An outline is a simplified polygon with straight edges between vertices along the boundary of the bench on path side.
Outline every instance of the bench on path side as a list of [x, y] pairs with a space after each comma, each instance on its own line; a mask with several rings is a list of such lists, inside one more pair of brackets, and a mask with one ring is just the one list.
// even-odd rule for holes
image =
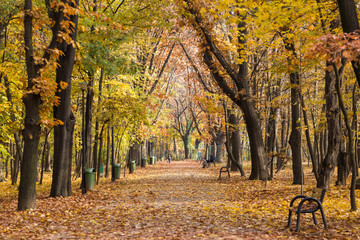
[[[326, 189], [316, 188], [313, 191], [312, 196], [299, 195], [294, 197], [291, 201], [290, 204], [288, 220], [288, 225], [286, 226], [290, 227], [291, 219], [292, 212], [295, 212], [297, 215], [296, 230], [294, 231], [299, 232], [300, 219], [301, 213], [312, 213], [314, 224], [317, 225], [317, 222], [315, 214], [316, 211], [320, 210], [325, 228], [326, 229], [328, 229], [323, 209], [322, 204], [325, 194]], [[301, 200], [298, 206], [294, 206], [294, 204], [297, 199], [301, 199]]]
[[230, 178], [230, 174], [229, 167], [225, 166], [220, 168], [219, 176], [218, 180], [221, 180], [221, 175], [223, 172], [227, 172], [228, 173], [228, 177]]

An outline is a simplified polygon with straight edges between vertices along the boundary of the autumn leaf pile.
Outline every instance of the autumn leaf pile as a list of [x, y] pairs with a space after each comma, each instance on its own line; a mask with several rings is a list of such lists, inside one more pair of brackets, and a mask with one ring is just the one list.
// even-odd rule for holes
[[[286, 227], [289, 201], [300, 192], [300, 186], [292, 185], [290, 169], [277, 173], [273, 181], [250, 181], [236, 173], [231, 173], [231, 179], [223, 174], [222, 180], [217, 180], [221, 163], [204, 170], [199, 163], [190, 160], [186, 161], [174, 161], [170, 164], [163, 162], [144, 168], [138, 168], [135, 173], [123, 177], [115, 182], [102, 178], [100, 184], [96, 186], [93, 191], [81, 196], [78, 180], [73, 185], [73, 197], [63, 198], [48, 198], [50, 180], [38, 188], [37, 209], [22, 212], [16, 211], [16, 187], [6, 182], [0, 184], [0, 239], [7, 239], [336, 239], [357, 239], [360, 234], [360, 212], [350, 212], [349, 195], [348, 187], [332, 187], [331, 191], [326, 193], [324, 207], [329, 229], [325, 231], [319, 214], [318, 216], [319, 226], [314, 225], [310, 214], [303, 214], [299, 233], [294, 233], [296, 219], [293, 216], [291, 228]], [[306, 169], [304, 192], [308, 194], [315, 185], [310, 169]]]

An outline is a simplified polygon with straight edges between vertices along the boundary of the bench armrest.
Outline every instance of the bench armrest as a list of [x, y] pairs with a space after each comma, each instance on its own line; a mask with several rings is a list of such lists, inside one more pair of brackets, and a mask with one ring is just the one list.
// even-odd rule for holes
[[293, 204], [297, 199], [302, 198], [308, 198], [308, 196], [302, 195], [298, 195], [296, 196], [292, 199], [290, 203], [290, 207], [292, 207]]

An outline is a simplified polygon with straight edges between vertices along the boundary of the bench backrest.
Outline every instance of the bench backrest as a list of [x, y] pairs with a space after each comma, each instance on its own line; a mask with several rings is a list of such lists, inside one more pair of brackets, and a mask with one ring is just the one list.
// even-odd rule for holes
[[323, 202], [323, 201], [325, 194], [326, 190], [324, 189], [319, 188], [315, 188], [312, 193], [312, 197], [316, 198], [317, 199], [321, 202]]

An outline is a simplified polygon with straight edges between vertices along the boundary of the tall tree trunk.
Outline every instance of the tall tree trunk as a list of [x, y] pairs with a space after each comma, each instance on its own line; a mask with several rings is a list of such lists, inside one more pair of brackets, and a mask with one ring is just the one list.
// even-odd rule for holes
[[[93, 161], [94, 171], [98, 173], [100, 171], [97, 171], [98, 167], [97, 160], [98, 162], [98, 157], [97, 159], [98, 154], [98, 150], [99, 134], [99, 124], [98, 119], [96, 119], [95, 128], [95, 135], [93, 151]], [[104, 73], [103, 67], [101, 70], [101, 73], [99, 81], [99, 92], [98, 101], [97, 103], [99, 107], [101, 103], [102, 85]]]
[[[317, 187], [322, 188], [330, 189], [331, 178], [334, 170], [338, 163], [338, 157], [340, 149], [340, 145], [341, 137], [340, 139], [341, 129], [339, 120], [340, 118], [340, 111], [338, 103], [338, 98], [335, 87], [336, 82], [335, 79], [334, 72], [326, 71], [325, 76], [325, 89], [326, 107], [326, 111], [328, 134], [328, 150], [324, 159], [321, 164], [319, 171], [319, 176], [317, 182]], [[327, 62], [327, 67], [332, 63]]]
[[11, 144], [13, 149], [13, 154], [12, 154], [14, 158], [15, 159], [11, 160], [11, 183], [12, 185], [16, 185], [17, 183], [19, 172], [20, 164], [21, 160], [21, 156], [19, 152], [16, 149], [15, 145], [13, 144]]
[[184, 158], [187, 159], [189, 158], [190, 150], [190, 145], [191, 139], [189, 135], [185, 135], [187, 136], [183, 136], [182, 138], [184, 145], [184, 151], [185, 155]]
[[[231, 146], [231, 151], [235, 161], [240, 165], [241, 165], [241, 153], [242, 147], [241, 149], [240, 132], [238, 126], [239, 122], [239, 118], [233, 113], [232, 114], [229, 110], [228, 124], [229, 122], [229, 135]], [[236, 171], [238, 169], [236, 165], [230, 163], [231, 169], [232, 171]]]
[[4, 169], [4, 165], [3, 161], [0, 161], [0, 182], [4, 182], [5, 180]]
[[102, 160], [102, 152], [103, 142], [103, 138], [104, 137], [100, 136], [99, 147], [98, 156], [97, 160], [98, 158], [97, 167], [97, 174], [96, 183], [99, 184], [100, 174], [100, 167]]
[[350, 155], [346, 152], [340, 152], [338, 156], [338, 172], [336, 184], [338, 186], [345, 186], [348, 175], [350, 171]]
[[[242, 165], [242, 149], [241, 142], [240, 133], [238, 125], [239, 123], [239, 119], [235, 114], [231, 113], [229, 114], [228, 121], [230, 126], [228, 129], [226, 126], [226, 143], [227, 149], [230, 148], [230, 144], [231, 144], [231, 153], [228, 152], [229, 157], [230, 161], [231, 171], [234, 171], [239, 170], [241, 174], [241, 176], [245, 176], [245, 172]], [[227, 118], [227, 112], [225, 117]], [[230, 128], [230, 133], [228, 133], [228, 132]], [[229, 140], [230, 142], [229, 144], [228, 142]], [[230, 158], [232, 157], [233, 159]]]
[[25, 12], [24, 21], [25, 58], [28, 78], [27, 85], [27, 90], [30, 92], [23, 97], [23, 101], [25, 106], [25, 119], [23, 135], [24, 143], [24, 151], [23, 160], [21, 166], [21, 170], [18, 200], [18, 210], [24, 210], [32, 208], [36, 208], [36, 191], [37, 169], [36, 169], [38, 158], [38, 148], [41, 130], [40, 125], [40, 114], [39, 109], [41, 100], [40, 95], [30, 91], [34, 85], [33, 80], [40, 76], [33, 57], [33, 44], [32, 39], [33, 35], [32, 33], [33, 29], [32, 16], [32, 0], [25, 0], [25, 4], [24, 8]]
[[311, 141], [310, 136], [309, 125], [307, 117], [307, 114], [303, 97], [301, 95], [301, 105], [303, 112], [303, 117], [305, 128], [305, 132], [307, 143], [309, 153], [313, 168], [313, 170], [316, 180], [319, 176], [318, 171], [319, 167], [319, 164], [315, 156]]
[[339, 105], [341, 110], [343, 114], [344, 120], [348, 134], [349, 142], [349, 153], [350, 159], [352, 166], [352, 174], [350, 192], [350, 198], [351, 210], [353, 211], [357, 211], [355, 191], [356, 183], [356, 169], [357, 165], [355, 160], [354, 151], [353, 133], [350, 124], [349, 118], [344, 103], [341, 93], [340, 82], [341, 79], [338, 71], [336, 68], [335, 64], [333, 64], [333, 67], [335, 71], [335, 77], [336, 81], [335, 86], [338, 97]]
[[49, 144], [47, 144], [46, 149], [45, 155], [44, 170], [46, 172], [50, 172], [51, 170], [51, 154], [50, 149], [51, 151], [51, 145]]
[[[300, 77], [299, 72], [294, 70], [294, 71], [290, 73], [291, 95], [291, 132], [289, 142], [292, 152], [292, 160], [293, 180], [293, 184], [303, 184], [303, 174], [301, 152], [301, 134], [300, 105], [301, 101], [300, 96], [300, 90], [301, 92], [300, 83]], [[287, 37], [287, 32], [289, 31], [285, 26], [283, 37], [285, 48], [289, 53], [290, 55], [287, 60], [288, 60], [288, 65], [297, 70], [297, 66], [292, 66], [297, 57], [294, 42]]]
[[251, 160], [252, 165], [251, 170], [251, 174], [249, 178], [251, 180], [257, 179], [264, 180], [268, 179], [268, 173], [266, 168], [266, 164], [265, 151], [260, 124], [252, 104], [251, 102], [244, 102], [241, 108], [243, 112], [247, 130], [248, 135], [250, 144]]
[[[59, 66], [56, 71], [56, 81], [58, 88], [56, 92], [56, 96], [59, 97], [60, 105], [54, 107], [54, 118], [62, 121], [63, 124], [54, 127], [54, 154], [53, 175], [50, 196], [52, 197], [56, 197], [60, 196], [65, 197], [72, 195], [71, 184], [72, 157], [73, 141], [73, 137], [75, 122], [75, 118], [71, 108], [71, 80], [75, 56], [75, 49], [72, 44], [68, 44], [66, 41], [58, 42], [57, 48], [64, 53], [61, 57], [60, 55], [58, 62]], [[68, 20], [74, 24], [70, 36], [73, 41], [76, 41], [78, 16], [76, 15], [71, 15]], [[60, 86], [65, 82], [68, 86], [64, 89]], [[77, 8], [78, 4], [78, 0], [75, 3]]]
[[[112, 124], [111, 129], [111, 181], [114, 182], [115, 180], [115, 150], [114, 133], [114, 127]], [[110, 124], [109, 125], [110, 127]]]
[[173, 137], [173, 152], [175, 155], [175, 159], [178, 159], [177, 147], [176, 140], [176, 139], [177, 138]]
[[94, 82], [93, 75], [89, 76], [91, 80], [88, 85], [87, 91], [86, 104], [85, 125], [85, 145], [84, 147], [86, 151], [86, 166], [89, 167], [93, 167], [93, 162], [91, 161], [92, 157], [91, 151], [92, 133], [92, 126], [93, 106], [93, 99], [94, 95], [93, 86]]
[[40, 182], [38, 183], [41, 185], [43, 181], [43, 175], [46, 158], [46, 154], [48, 146], [50, 145], [48, 139], [49, 133], [50, 135], [50, 129], [47, 133], [46, 131], [45, 137], [43, 149], [42, 153], [41, 166]]
[[106, 162], [105, 177], [107, 178], [109, 175], [109, 170], [111, 161], [110, 159], [111, 143], [111, 128], [110, 123], [108, 127], [107, 140], [107, 147], [106, 158]]
[[287, 130], [286, 123], [287, 125], [286, 113], [284, 109], [282, 110], [281, 111], [281, 129], [280, 144], [280, 148], [279, 153], [277, 159], [276, 168], [277, 168], [276, 172], [280, 171], [284, 166], [286, 161], [286, 128]]

